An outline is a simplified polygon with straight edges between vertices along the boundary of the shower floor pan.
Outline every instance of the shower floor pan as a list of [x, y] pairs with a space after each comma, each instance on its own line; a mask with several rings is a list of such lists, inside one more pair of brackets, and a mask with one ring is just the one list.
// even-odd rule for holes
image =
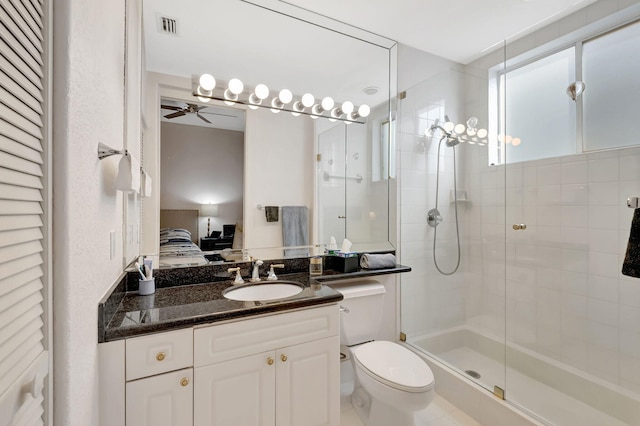
[[637, 395], [623, 389], [616, 389], [600, 380], [515, 345], [510, 345], [508, 349], [509, 368], [505, 370], [503, 343], [463, 327], [433, 336], [408, 341], [410, 345], [429, 353], [451, 366], [472, 381], [490, 389], [495, 385], [505, 388], [506, 400], [550, 424], [561, 426], [620, 426], [637, 424], [640, 414], [640, 400]]

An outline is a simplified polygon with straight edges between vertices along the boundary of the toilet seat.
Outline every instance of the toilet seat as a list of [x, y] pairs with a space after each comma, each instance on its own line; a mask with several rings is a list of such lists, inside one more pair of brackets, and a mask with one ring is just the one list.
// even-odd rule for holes
[[422, 359], [408, 349], [392, 342], [384, 341], [374, 341], [353, 348], [353, 357], [357, 364], [363, 371], [374, 379], [396, 389], [408, 392], [425, 392], [433, 388], [434, 378], [432, 371]]

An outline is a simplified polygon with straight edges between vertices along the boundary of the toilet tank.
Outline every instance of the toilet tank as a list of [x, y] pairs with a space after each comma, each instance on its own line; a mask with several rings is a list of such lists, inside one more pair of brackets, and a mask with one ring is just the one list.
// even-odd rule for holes
[[343, 284], [332, 284], [331, 287], [342, 294], [344, 298], [340, 303], [341, 317], [340, 316], [341, 328], [341, 344], [349, 346], [356, 344], [374, 340], [380, 328], [383, 315], [383, 310], [385, 289], [384, 285], [374, 280], [361, 280], [356, 282], [351, 282]]

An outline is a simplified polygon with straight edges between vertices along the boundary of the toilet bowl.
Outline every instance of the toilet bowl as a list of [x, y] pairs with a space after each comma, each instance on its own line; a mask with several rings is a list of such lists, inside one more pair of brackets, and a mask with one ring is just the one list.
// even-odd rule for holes
[[347, 285], [333, 286], [333, 288], [343, 294], [344, 299], [341, 304], [341, 343], [349, 348], [350, 355], [356, 378], [351, 399], [353, 407], [360, 418], [367, 426], [415, 426], [415, 412], [424, 408], [433, 400], [434, 390], [434, 377], [428, 365], [417, 355], [405, 347], [393, 342], [372, 340], [380, 327], [385, 289], [379, 282], [368, 280]]

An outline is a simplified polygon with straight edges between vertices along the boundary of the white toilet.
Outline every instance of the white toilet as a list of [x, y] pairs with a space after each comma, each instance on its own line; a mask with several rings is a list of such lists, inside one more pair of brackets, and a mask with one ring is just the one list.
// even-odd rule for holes
[[340, 303], [341, 317], [341, 344], [349, 348], [356, 377], [354, 390], [351, 396], [352, 405], [360, 418], [367, 426], [408, 426], [415, 425], [414, 413], [424, 408], [433, 400], [434, 390], [434, 377], [428, 365], [417, 355], [401, 345], [387, 341], [373, 341], [381, 325], [385, 288], [381, 283], [369, 281], [331, 286], [345, 297]]

